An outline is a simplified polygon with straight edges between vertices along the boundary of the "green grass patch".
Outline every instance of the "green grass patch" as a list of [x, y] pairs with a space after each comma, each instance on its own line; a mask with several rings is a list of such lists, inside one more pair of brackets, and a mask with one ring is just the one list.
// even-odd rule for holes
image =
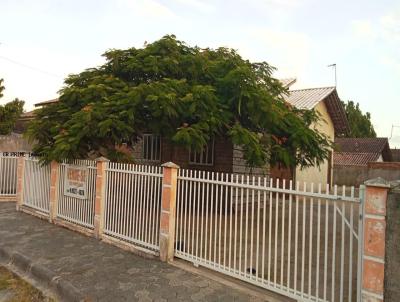
[[4, 267], [0, 266], [0, 291], [9, 291], [12, 293], [12, 297], [6, 302], [56, 302], [55, 300], [48, 297], [44, 296], [42, 292], [37, 289], [30, 284], [8, 270]]

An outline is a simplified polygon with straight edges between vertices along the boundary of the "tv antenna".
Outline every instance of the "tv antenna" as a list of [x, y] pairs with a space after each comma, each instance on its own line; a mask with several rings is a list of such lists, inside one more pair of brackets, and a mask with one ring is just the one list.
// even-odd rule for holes
[[337, 74], [336, 67], [337, 67], [336, 63], [334, 63], [327, 66], [328, 67], [332, 67], [334, 68], [335, 82], [335, 87], [337, 87]]
[[392, 139], [393, 135], [393, 132], [394, 128], [400, 128], [400, 125], [392, 125], [391, 130], [391, 134], [389, 140]]

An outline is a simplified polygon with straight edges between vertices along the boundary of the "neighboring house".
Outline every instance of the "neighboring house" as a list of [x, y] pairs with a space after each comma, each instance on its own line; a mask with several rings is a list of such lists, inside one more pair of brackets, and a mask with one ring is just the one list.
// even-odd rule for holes
[[[4, 136], [0, 136], [0, 152], [31, 152], [33, 147], [31, 143], [22, 135], [26, 130], [28, 126], [29, 122], [33, 120], [35, 116], [35, 110], [30, 111], [22, 113], [18, 120], [17, 120], [12, 134]], [[34, 106], [39, 107], [45, 105], [57, 102], [59, 99], [52, 99], [54, 100], [39, 103]]]
[[[19, 133], [23, 133], [27, 128], [29, 122], [34, 119], [36, 109], [31, 111], [22, 113], [20, 117], [17, 121], [15, 127], [14, 132]], [[37, 108], [59, 102], [58, 98], [34, 104], [35, 108]]]
[[335, 142], [334, 165], [367, 165], [368, 162], [388, 162], [392, 161], [392, 154], [390, 149], [389, 144], [388, 138], [336, 138]]
[[369, 163], [390, 162], [393, 160], [391, 151], [389, 147], [389, 143], [387, 138], [336, 138], [335, 142], [334, 163], [334, 182], [339, 185], [358, 185], [363, 183], [368, 177]]
[[24, 133], [27, 128], [28, 124], [34, 117], [35, 116], [34, 111], [28, 111], [30, 112], [26, 112], [22, 113], [18, 120], [17, 119], [16, 124], [14, 128], [14, 132], [19, 133]]
[[33, 119], [34, 115], [33, 111], [29, 112], [22, 113], [18, 120], [17, 120], [14, 128], [12, 133], [8, 135], [0, 135], [0, 154], [6, 153], [21, 152], [32, 152], [32, 144], [29, 143], [27, 139], [24, 138], [22, 134], [26, 129], [29, 122]]
[[[320, 114], [321, 119], [318, 123], [311, 126], [313, 128], [326, 135], [333, 142], [335, 137], [343, 134], [348, 131], [348, 123], [344, 109], [335, 87], [322, 87], [316, 88], [293, 90], [289, 90], [289, 95], [285, 96], [286, 101], [298, 109], [313, 109]], [[295, 169], [291, 169], [279, 167], [273, 167], [271, 170], [271, 177], [276, 178], [292, 179], [300, 182], [330, 184], [332, 183], [332, 156], [319, 166], [310, 167], [302, 169], [298, 167]]]

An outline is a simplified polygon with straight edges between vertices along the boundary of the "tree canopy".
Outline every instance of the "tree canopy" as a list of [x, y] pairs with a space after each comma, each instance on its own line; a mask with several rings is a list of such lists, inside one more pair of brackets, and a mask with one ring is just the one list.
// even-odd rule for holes
[[376, 138], [376, 133], [372, 124], [371, 120], [371, 116], [369, 112], [363, 113], [359, 106], [359, 103], [354, 103], [352, 100], [347, 102], [343, 102], [346, 114], [349, 124], [350, 131], [348, 132], [347, 137], [357, 137], [355, 138], [369, 137]]
[[106, 60], [103, 65], [69, 76], [60, 92], [59, 102], [45, 107], [37, 111], [36, 118], [28, 130], [28, 136], [36, 141], [34, 152], [42, 156], [45, 161], [101, 155], [114, 160], [126, 159], [117, 147], [123, 143], [134, 144], [136, 138], [146, 132], [159, 134], [178, 145], [199, 150], [213, 137], [224, 136], [229, 138], [232, 143], [243, 147], [245, 159], [250, 166], [264, 166], [269, 160], [273, 163], [281, 162], [288, 166], [300, 165], [305, 166], [318, 164], [328, 157], [331, 144], [325, 135], [309, 128], [310, 124], [320, 119], [314, 111], [298, 110], [285, 103], [283, 96], [287, 91], [272, 75], [274, 68], [265, 62], [253, 63], [244, 59], [234, 50], [226, 48], [210, 49], [190, 46], [172, 36], [166, 36], [142, 48], [112, 49], [103, 54]]
[[[17, 98], [10, 102], [9, 102], [4, 105], [0, 105], [0, 135], [7, 135], [11, 133], [14, 128], [15, 124], [17, 120], [23, 112], [24, 101], [20, 100]], [[3, 85], [3, 79], [0, 79], [0, 98], [4, 97], [2, 92], [3, 92], [5, 88]]]

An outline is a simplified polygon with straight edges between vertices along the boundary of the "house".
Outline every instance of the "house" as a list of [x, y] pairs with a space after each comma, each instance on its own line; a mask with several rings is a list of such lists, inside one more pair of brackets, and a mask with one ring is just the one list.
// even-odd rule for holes
[[[131, 151], [137, 163], [158, 165], [164, 162], [171, 161], [184, 168], [226, 173], [241, 173], [257, 175], [270, 175], [274, 178], [292, 179], [294, 180], [319, 183], [324, 182], [330, 183], [332, 179], [332, 158], [326, 161], [318, 167], [312, 167], [304, 169], [297, 168], [291, 169], [280, 167], [270, 167], [269, 165], [259, 168], [251, 168], [247, 166], [241, 148], [232, 144], [228, 139], [222, 137], [218, 137], [208, 143], [202, 152], [191, 151], [179, 146], [176, 146], [166, 139], [151, 133], [144, 133], [137, 141]], [[322, 116], [322, 120], [316, 125], [311, 126], [325, 134], [333, 141], [335, 136], [345, 133], [348, 128], [346, 116], [335, 87], [324, 87], [320, 88], [293, 90], [289, 90], [289, 95], [285, 96], [286, 101], [297, 108], [302, 109], [314, 109]], [[283, 86], [289, 88], [296, 82], [296, 78], [289, 78], [280, 80]], [[47, 106], [56, 103], [59, 99], [53, 99], [48, 101], [37, 103], [34, 107]]]
[[343, 165], [347, 166], [352, 165], [365, 165], [369, 162], [388, 162], [392, 161], [392, 153], [390, 149], [389, 144], [388, 138], [380, 137], [382, 138], [337, 138], [335, 141], [336, 150], [334, 154], [334, 165]]
[[393, 160], [392, 153], [389, 147], [389, 143], [387, 138], [338, 138], [335, 140], [334, 165], [334, 182], [339, 185], [357, 185], [361, 184], [368, 179], [369, 171], [371, 163], [377, 163], [390, 162]]
[[[232, 173], [241, 173], [259, 175], [267, 175], [269, 171], [268, 166], [263, 168], [251, 168], [247, 166], [240, 147], [234, 146], [228, 139], [221, 137], [215, 138], [206, 146], [202, 152], [191, 151], [179, 146], [173, 144], [165, 138], [149, 133], [144, 133], [141, 137], [137, 138], [137, 141], [131, 151], [121, 146], [121, 150], [125, 150], [133, 154], [135, 160], [138, 164], [159, 165], [165, 162], [171, 161], [177, 164], [183, 168], [202, 170], [213, 172]], [[39, 107], [48, 106], [57, 103], [59, 99], [52, 99], [52, 100], [36, 103], [34, 107]], [[27, 115], [20, 118], [20, 122], [26, 122], [34, 118], [34, 110]], [[288, 79], [287, 84], [292, 83], [296, 79]]]
[[22, 113], [18, 120], [17, 120], [14, 128], [14, 132], [22, 134], [27, 128], [29, 122], [33, 119], [35, 115], [34, 110], [31, 111]]
[[[285, 96], [285, 100], [296, 108], [309, 110], [313, 109], [322, 117], [318, 123], [310, 126], [324, 134], [332, 141], [338, 136], [342, 135], [348, 131], [348, 123], [344, 109], [337, 92], [336, 87], [321, 87], [319, 88], [314, 88], [293, 90], [289, 90], [289, 94]], [[332, 183], [332, 156], [319, 166], [304, 168], [297, 167], [294, 169], [290, 169], [282, 167], [271, 167], [271, 177], [276, 178], [290, 179], [295, 181], [311, 183]]]

